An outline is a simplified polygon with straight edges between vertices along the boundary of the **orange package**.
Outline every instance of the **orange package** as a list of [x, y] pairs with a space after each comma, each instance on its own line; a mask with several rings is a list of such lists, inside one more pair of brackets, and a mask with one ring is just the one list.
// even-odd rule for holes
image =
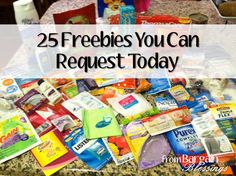
[[159, 15], [155, 16], [137, 16], [136, 20], [136, 24], [190, 24], [191, 22], [190, 18], [186, 17], [187, 18], [181, 18], [173, 16], [167, 15]]
[[135, 89], [136, 87], [136, 79], [130, 78], [128, 78], [124, 80], [124, 82], [117, 83], [112, 86], [120, 89]]
[[152, 84], [150, 83], [145, 79], [140, 79], [138, 82], [138, 86], [135, 90], [135, 93], [140, 93], [148, 91], [150, 88], [151, 90]]

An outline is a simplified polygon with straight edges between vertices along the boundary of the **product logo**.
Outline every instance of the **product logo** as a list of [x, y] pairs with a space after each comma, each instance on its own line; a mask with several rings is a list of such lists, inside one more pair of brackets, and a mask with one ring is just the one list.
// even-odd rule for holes
[[0, 143], [3, 143], [12, 137], [19, 132], [19, 128], [17, 127], [13, 129], [5, 135], [1, 136], [0, 139]]
[[13, 86], [9, 86], [6, 91], [8, 92], [6, 93], [11, 93], [9, 94], [16, 92], [18, 89], [19, 88], [15, 85], [11, 85]]
[[176, 138], [181, 137], [183, 137], [189, 135], [195, 134], [195, 133], [194, 129], [188, 129], [184, 130], [175, 130], [174, 133]]
[[8, 86], [12, 84], [13, 84], [13, 79], [5, 79], [3, 82], [4, 87], [5, 86]]

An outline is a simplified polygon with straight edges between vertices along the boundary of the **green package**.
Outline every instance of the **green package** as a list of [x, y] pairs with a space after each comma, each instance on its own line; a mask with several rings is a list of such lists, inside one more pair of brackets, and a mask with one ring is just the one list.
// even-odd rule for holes
[[105, 137], [114, 136], [118, 136], [122, 135], [122, 133], [119, 125], [115, 117], [115, 115], [113, 111], [109, 106], [108, 108], [86, 110], [84, 110], [83, 117], [83, 124], [84, 134], [87, 139], [101, 138]]

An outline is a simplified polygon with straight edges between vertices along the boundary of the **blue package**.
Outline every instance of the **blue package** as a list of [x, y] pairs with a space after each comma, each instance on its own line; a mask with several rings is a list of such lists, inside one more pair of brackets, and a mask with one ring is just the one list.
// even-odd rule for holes
[[114, 0], [98, 0], [98, 13], [99, 17], [103, 17], [104, 12], [105, 8], [108, 8], [114, 11], [118, 10], [119, 11], [121, 6], [134, 5], [134, 1], [132, 0], [118, 0], [120, 1]]
[[171, 87], [171, 86], [170, 82], [168, 78], [159, 78], [157, 79], [148, 79], [148, 82], [152, 84], [152, 88], [148, 91], [146, 93], [150, 95], [156, 94], [161, 92], [169, 90]]
[[135, 10], [134, 6], [122, 6], [120, 9], [120, 17], [121, 15], [120, 22], [122, 24], [136, 24], [136, 19]]
[[79, 94], [80, 93], [86, 91], [86, 92], [90, 91], [85, 82], [85, 80], [81, 79], [80, 80], [76, 80], [76, 82]]
[[209, 93], [203, 92], [205, 93], [201, 93], [196, 96], [195, 97], [195, 98], [198, 103], [197, 105], [190, 109], [190, 110], [193, 114], [197, 115], [201, 113], [210, 110], [207, 108], [211, 105], [214, 105], [216, 103], [214, 99], [213, 99]]
[[165, 111], [173, 109], [178, 108], [178, 106], [174, 99], [170, 97], [158, 97], [155, 99], [157, 107], [161, 110], [159, 111]]
[[[190, 165], [196, 167], [199, 165], [203, 166], [209, 164], [209, 160], [207, 156], [207, 154], [201, 142], [191, 124], [174, 130], [166, 133], [167, 138], [175, 154], [179, 158], [179, 162], [183, 170], [187, 170], [188, 169]], [[211, 161], [212, 164], [215, 161]], [[189, 162], [187, 162], [187, 158]]]
[[101, 139], [90, 140], [85, 138], [84, 135], [83, 129], [79, 128], [75, 128], [64, 140], [68, 148], [74, 152], [76, 156], [82, 160], [84, 162], [90, 167], [95, 170], [99, 170], [105, 166], [106, 164], [112, 160], [112, 158], [104, 143]]

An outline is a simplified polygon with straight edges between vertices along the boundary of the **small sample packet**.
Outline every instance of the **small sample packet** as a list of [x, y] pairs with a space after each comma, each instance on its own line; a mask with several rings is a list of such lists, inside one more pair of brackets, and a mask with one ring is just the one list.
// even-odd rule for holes
[[155, 107], [151, 109], [142, 113], [136, 114], [132, 116], [128, 116], [124, 118], [121, 118], [120, 120], [123, 125], [126, 125], [131, 122], [135, 120], [140, 120], [144, 118], [156, 115], [160, 113], [160, 110], [156, 107]]
[[130, 78], [125, 79], [123, 82], [122, 82], [115, 84], [112, 86], [120, 89], [135, 89], [136, 87], [136, 79]]
[[48, 82], [55, 88], [59, 90], [59, 89], [65, 85], [69, 84], [73, 82], [73, 80], [68, 78], [48, 78], [47, 80], [46, 78], [47, 82]]
[[113, 159], [116, 164], [116, 165], [120, 165], [125, 163], [131, 160], [133, 160], [133, 156], [128, 144], [124, 136], [115, 136], [117, 137], [113, 137], [103, 138], [104, 144], [105, 144]]
[[134, 6], [121, 6], [120, 9], [120, 23], [123, 24], [129, 25], [130, 24], [136, 24], [136, 15]]
[[75, 124], [72, 118], [68, 115], [65, 115], [58, 118], [54, 118], [56, 119], [51, 120], [52, 124], [61, 132], [63, 132], [69, 129], [70, 129], [75, 126]]
[[85, 83], [86, 82], [82, 79], [78, 79], [80, 80], [76, 80], [76, 82], [79, 94], [80, 93], [85, 91], [89, 91], [89, 89]]
[[28, 78], [22, 79], [24, 78], [19, 78], [17, 79], [16, 80], [16, 81], [20, 88], [24, 94], [28, 93], [31, 89], [39, 90], [38, 84], [37, 83], [39, 79], [34, 78], [30, 78], [26, 79]]
[[155, 136], [153, 137], [149, 135], [149, 134], [143, 125], [141, 121], [135, 121], [124, 127], [123, 132], [135, 159], [138, 164], [139, 169], [144, 170], [142, 169], [146, 169], [157, 166], [157, 165], [161, 164], [163, 155], [168, 155], [170, 151], [170, 147], [167, 141], [163, 135]]
[[88, 165], [90, 167], [95, 170], [99, 170], [112, 160], [112, 158], [104, 143], [102, 139], [98, 139], [90, 140], [85, 138], [84, 136], [83, 129], [77, 128], [76, 128], [66, 137], [65, 138], [65, 142], [68, 148], [69, 147], [75, 154], [75, 155]]
[[99, 100], [95, 97], [90, 94], [91, 93], [85, 92], [83, 92], [81, 93], [75, 97], [66, 101], [62, 103], [63, 106], [74, 115], [81, 120], [82, 120], [83, 113], [83, 109], [101, 109], [107, 107], [107, 105], [106, 105]]
[[39, 107], [48, 102], [47, 98], [41, 94], [37, 91], [33, 89], [30, 91], [21, 98], [16, 101], [15, 104], [15, 105], [21, 109], [28, 115], [33, 114]]
[[97, 87], [103, 87], [111, 85], [122, 82], [125, 80], [123, 79], [106, 79], [98, 78], [94, 80], [97, 82], [95, 83], [99, 86]]
[[72, 98], [76, 96], [76, 94], [77, 96], [79, 92], [78, 91], [77, 85], [73, 82], [69, 83], [64, 85], [60, 88], [61, 92], [65, 94], [68, 98]]
[[0, 79], [0, 92], [1, 90], [4, 94], [14, 96], [17, 98], [19, 98], [23, 96], [23, 94], [20, 89], [16, 82], [12, 77], [8, 76], [9, 77], [1, 78]]
[[144, 126], [147, 130], [151, 136], [153, 136], [167, 132], [180, 127], [183, 126], [188, 125], [190, 124], [192, 119], [191, 114], [191, 113], [187, 107], [182, 107], [180, 108], [171, 110], [154, 116], [146, 118], [141, 120]]
[[109, 106], [108, 108], [84, 110], [83, 117], [83, 124], [84, 134], [87, 139], [101, 138], [105, 137], [114, 136], [121, 136], [122, 134], [118, 123], [115, 117], [115, 115], [113, 111]]
[[50, 132], [46, 134], [41, 137], [40, 138], [42, 142], [43, 143], [31, 150], [33, 154], [40, 164], [43, 167], [49, 164], [60, 157], [67, 153], [68, 151], [66, 148], [57, 137], [52, 130], [51, 132]]
[[107, 103], [107, 99], [109, 98], [113, 98], [118, 96], [120, 95], [124, 95], [125, 93], [124, 89], [118, 89], [114, 87], [110, 86], [107, 87], [106, 88], [105, 86], [104, 91], [100, 99], [102, 102]]
[[96, 18], [95, 3], [91, 4], [82, 8], [74, 10], [71, 10], [64, 12], [56, 14], [53, 14], [54, 20], [56, 25], [57, 24], [96, 24]]
[[98, 86], [95, 81], [94, 79], [90, 79], [86, 78], [88, 79], [84, 79], [85, 83], [89, 89], [89, 90], [93, 90], [97, 88]]
[[209, 107], [210, 111], [216, 120], [220, 119], [235, 118], [236, 118], [236, 104], [232, 103], [228, 103], [230, 104], [222, 104], [211, 106]]
[[236, 141], [236, 119], [221, 119], [216, 121], [219, 127], [223, 132], [229, 139], [231, 141]]
[[204, 162], [205, 164], [205, 161], [209, 161], [208, 158], [207, 154], [204, 147], [201, 142], [191, 124], [168, 132], [166, 134], [168, 140], [175, 154], [179, 159], [180, 160], [178, 160], [181, 166], [184, 170], [188, 169], [191, 164], [195, 167], [199, 164]]
[[188, 106], [186, 107], [191, 108], [197, 105], [197, 102], [192, 94], [181, 84], [176, 84], [178, 85], [175, 85], [171, 88], [169, 90], [170, 95], [175, 99], [179, 107], [184, 106]]
[[25, 114], [19, 111], [19, 113], [8, 117], [7, 119], [1, 119], [0, 122], [0, 137], [1, 135], [0, 142], [0, 163], [2, 163], [6, 161], [16, 157], [30, 150], [40, 144], [41, 144], [41, 141], [30, 122]]
[[139, 79], [137, 83], [138, 86], [137, 87], [135, 90], [135, 93], [140, 93], [145, 92], [151, 89], [152, 85], [153, 84], [151, 84], [145, 79]]
[[178, 106], [176, 102], [173, 98], [169, 97], [158, 97], [155, 99], [157, 107], [159, 108], [161, 112], [166, 111], [173, 109], [179, 108], [178, 107]]
[[140, 94], [130, 93], [132, 94], [128, 94], [116, 97], [117, 98], [111, 98], [107, 99], [109, 104], [119, 113], [126, 117], [129, 116], [131, 116], [148, 111], [148, 110], [152, 109], [152, 107], [150, 103]]
[[206, 113], [202, 115], [202, 116], [194, 118], [192, 121], [192, 123], [193, 127], [201, 141], [209, 157], [210, 156], [216, 156], [218, 157], [227, 156], [235, 153], [230, 142], [226, 135], [222, 132], [215, 120], [213, 116], [209, 113]]
[[169, 90], [171, 87], [171, 86], [170, 82], [168, 78], [159, 78], [155, 79], [148, 79], [148, 81], [151, 85], [152, 83], [152, 88], [146, 92], [147, 94], [151, 95], [159, 93], [165, 91]]
[[118, 11], [119, 13], [120, 9], [121, 6], [134, 5], [134, 1], [132, 0], [126, 0], [114, 1], [110, 1], [98, 0], [98, 11], [99, 17], [103, 17], [105, 8], [108, 8], [113, 11]]

